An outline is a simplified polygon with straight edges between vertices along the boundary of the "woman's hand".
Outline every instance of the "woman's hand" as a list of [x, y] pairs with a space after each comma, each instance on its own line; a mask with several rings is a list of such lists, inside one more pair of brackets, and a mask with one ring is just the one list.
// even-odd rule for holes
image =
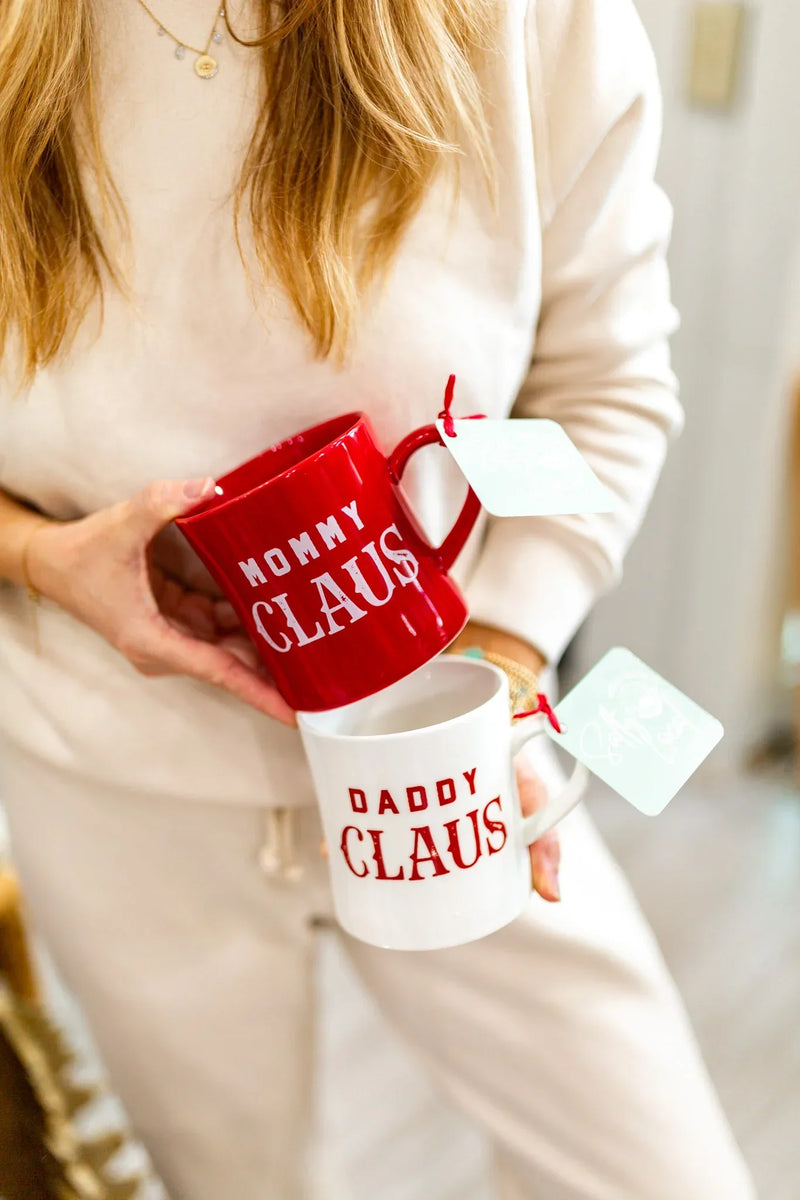
[[[482, 650], [507, 657], [538, 673], [546, 662], [536, 648], [512, 635], [475, 622], [469, 622], [454, 644], [453, 649], [462, 651], [478, 645]], [[553, 829], [529, 847], [533, 888], [547, 901], [558, 901], [560, 897], [558, 874], [560, 858], [559, 834]], [[528, 816], [545, 806], [548, 798], [546, 787], [523, 757], [518, 757], [515, 762], [516, 778], [523, 815]]]
[[42, 521], [27, 543], [27, 571], [34, 587], [105, 638], [144, 676], [185, 675], [218, 686], [267, 715], [293, 726], [295, 715], [269, 681], [252, 644], [240, 633], [238, 621], [229, 605], [172, 579], [152, 561], [151, 542], [170, 522], [213, 492], [214, 480], [156, 481], [131, 499], [71, 522]]
[[[559, 874], [560, 856], [560, 843], [557, 831], [551, 829], [529, 847], [532, 886], [545, 900], [553, 902], [560, 900]], [[524, 756], [520, 755], [515, 761], [516, 779], [522, 813], [527, 817], [544, 807], [548, 800], [547, 789]]]

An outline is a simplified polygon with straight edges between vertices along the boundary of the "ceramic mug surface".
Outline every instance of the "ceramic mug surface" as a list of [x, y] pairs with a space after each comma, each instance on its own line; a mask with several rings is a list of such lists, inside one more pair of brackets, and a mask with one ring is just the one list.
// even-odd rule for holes
[[433, 658], [457, 636], [468, 619], [464, 599], [447, 572], [461, 550], [481, 508], [471, 488], [452, 531], [439, 548], [428, 543], [399, 484], [406, 465], [416, 448], [442, 441], [434, 425], [414, 431], [386, 458], [364, 413], [351, 413], [319, 425], [271, 448], [219, 479], [216, 495], [176, 521], [237, 612], [284, 698], [295, 709], [313, 711], [339, 707], [384, 688]]
[[447, 947], [480, 938], [511, 922], [526, 906], [531, 890], [528, 845], [554, 825], [581, 799], [587, 772], [579, 763], [562, 791], [534, 816], [522, 818], [514, 778], [512, 758], [525, 743], [543, 731], [545, 718], [537, 716], [510, 724], [508, 679], [497, 667], [482, 661], [443, 656], [375, 696], [332, 712], [299, 714], [299, 727], [314, 780], [326, 838], [336, 914], [343, 928], [357, 938], [385, 948], [417, 950]]

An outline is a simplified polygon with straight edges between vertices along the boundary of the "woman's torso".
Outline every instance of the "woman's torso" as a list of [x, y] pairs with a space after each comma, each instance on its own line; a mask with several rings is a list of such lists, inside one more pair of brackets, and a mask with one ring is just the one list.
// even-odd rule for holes
[[[0, 385], [0, 486], [58, 518], [76, 517], [127, 497], [155, 478], [218, 475], [273, 442], [346, 409], [365, 409], [387, 451], [410, 429], [434, 418], [448, 373], [457, 374], [456, 409], [506, 415], [528, 367], [540, 298], [540, 235], [525, 49], [526, 0], [506, 4], [496, 49], [482, 76], [499, 171], [497, 216], [493, 216], [475, 159], [465, 157], [457, 206], [443, 183], [435, 185], [410, 229], [386, 287], [366, 306], [351, 358], [343, 369], [315, 358], [285, 296], [253, 272], [259, 298], [256, 310], [234, 240], [231, 194], [259, 99], [259, 53], [226, 40], [215, 51], [221, 64], [216, 78], [202, 81], [193, 73], [191, 52], [181, 62], [136, 0], [101, 5], [100, 96], [104, 146], [131, 223], [135, 307], [107, 288], [102, 328], [93, 308], [65, 360], [41, 370], [27, 392], [13, 399], [10, 384]], [[0, 729], [5, 737], [54, 762], [96, 778], [190, 796], [261, 804], [301, 802], [309, 787], [297, 735], [204, 686], [184, 678], [145, 680], [101, 639], [46, 602], [40, 614], [41, 653], [37, 655], [27, 600], [17, 588], [0, 589]], [[431, 535], [440, 534], [459, 505], [464, 485], [441, 451], [432, 448], [409, 475], [408, 491]], [[175, 0], [163, 18], [193, 44], [200, 23], [195, 0]], [[476, 536], [454, 574], [466, 577], [480, 536]]]

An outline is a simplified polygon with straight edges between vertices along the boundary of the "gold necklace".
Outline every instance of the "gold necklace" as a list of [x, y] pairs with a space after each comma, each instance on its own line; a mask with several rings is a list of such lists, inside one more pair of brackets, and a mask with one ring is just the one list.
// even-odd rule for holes
[[203, 49], [196, 48], [181, 40], [165, 26], [143, 0], [138, 0], [139, 4], [156, 24], [158, 36], [168, 36], [175, 44], [174, 56], [180, 60], [184, 60], [187, 49], [197, 56], [194, 62], [194, 71], [201, 79], [211, 79], [218, 73], [218, 61], [208, 53], [212, 44], [219, 45], [223, 39], [223, 35], [217, 28], [220, 20], [224, 18], [225, 12], [224, 7], [219, 9], [215, 14], [214, 22], [205, 45]]

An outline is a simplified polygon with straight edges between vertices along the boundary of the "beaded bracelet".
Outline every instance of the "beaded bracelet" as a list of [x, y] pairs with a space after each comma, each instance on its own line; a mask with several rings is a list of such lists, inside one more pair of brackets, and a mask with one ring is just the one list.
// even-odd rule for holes
[[539, 691], [539, 674], [511, 658], [485, 650], [477, 646], [473, 646], [461, 651], [449, 651], [465, 657], [487, 661], [500, 668], [508, 676], [510, 708], [512, 718], [517, 719], [538, 714], [544, 715], [557, 732], [563, 732], [565, 728], [560, 723], [546, 695]]
[[484, 650], [476, 645], [459, 652], [464, 657], [487, 661], [501, 669], [507, 675], [509, 682], [511, 714], [532, 709], [536, 705], [539, 694], [539, 677], [538, 673], [509, 657]]
[[21, 572], [25, 588], [32, 603], [37, 604], [41, 601], [41, 595], [39, 591], [32, 582], [28, 561], [28, 557], [32, 541], [35, 535], [46, 521], [43, 521], [35, 526], [24, 543], [21, 555]]

